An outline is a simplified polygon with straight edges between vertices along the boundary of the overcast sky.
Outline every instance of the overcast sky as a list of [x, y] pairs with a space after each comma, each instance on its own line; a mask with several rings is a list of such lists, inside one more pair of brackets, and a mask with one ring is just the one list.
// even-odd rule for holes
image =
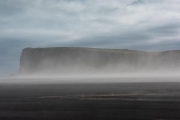
[[128, 49], [151, 51], [160, 51], [176, 49], [180, 49], [180, 0], [0, 0], [0, 76], [5, 76], [13, 73], [17, 73], [19, 66], [19, 60], [22, 49], [26, 47], [50, 47], [54, 46], [61, 47], [63, 46], [68, 47], [74, 46], [75, 47], [92, 47]]

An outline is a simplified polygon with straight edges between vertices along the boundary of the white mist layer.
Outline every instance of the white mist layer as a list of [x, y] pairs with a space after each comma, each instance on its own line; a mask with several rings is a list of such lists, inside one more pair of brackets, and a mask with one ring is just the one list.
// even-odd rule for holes
[[153, 52], [147, 52], [131, 50], [115, 49], [108, 49], [86, 48], [68, 48], [61, 47], [57, 48], [25, 48], [22, 53], [20, 60], [20, 67], [18, 75], [23, 76], [37, 76], [52, 77], [56, 76], [60, 77], [65, 76], [119, 76], [139, 76], [143, 76], [143, 74], [154, 74], [155, 76], [161, 74], [177, 73], [177, 71], [180, 71], [180, 61], [179, 63], [180, 55], [180, 51], [175, 51]]
[[108, 49], [86, 48], [60, 47], [55, 48], [27, 48], [23, 49], [20, 60], [20, 68], [16, 77], [12, 78], [8, 78], [6, 81], [21, 83], [83, 83], [99, 83], [106, 82], [110, 83], [115, 82], [170, 82], [175, 81], [179, 82], [178, 78], [180, 78], [180, 61], [179, 63], [180, 55], [180, 50], [167, 51], [161, 52], [146, 52], [133, 50], [121, 49]]
[[175, 73], [166, 72], [156, 73], [149, 73], [143, 72], [145, 73], [137, 73], [113, 74], [88, 74], [66, 75], [60, 75], [62, 76], [54, 75], [33, 75], [18, 76], [14, 77], [2, 78], [0, 79], [0, 83], [9, 83], [28, 84], [54, 84], [59, 83], [57, 84], [66, 83], [72, 83], [70, 84], [77, 83], [120, 83], [147, 82], [180, 82], [180, 76], [179, 72]]

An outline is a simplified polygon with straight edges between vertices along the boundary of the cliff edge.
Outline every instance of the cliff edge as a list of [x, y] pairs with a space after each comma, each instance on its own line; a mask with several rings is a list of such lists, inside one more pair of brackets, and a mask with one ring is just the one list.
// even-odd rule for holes
[[60, 75], [63, 74], [83, 74], [96, 73], [94, 74], [103, 73], [101, 74], [108, 73], [120, 73], [148, 71], [173, 71], [180, 70], [180, 52], [179, 50], [159, 52], [147, 52], [139, 51], [124, 49], [109, 49], [87, 48], [83, 48], [63, 47], [58, 47], [54, 48], [27, 48], [23, 49], [20, 59], [20, 67], [18, 75], [26, 75], [47, 74], [45, 75], [52, 74]]

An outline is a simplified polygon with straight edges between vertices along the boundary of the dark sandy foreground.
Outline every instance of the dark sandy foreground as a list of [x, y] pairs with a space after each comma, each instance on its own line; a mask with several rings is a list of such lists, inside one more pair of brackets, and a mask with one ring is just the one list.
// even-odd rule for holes
[[75, 119], [90, 120], [101, 119], [99, 120], [128, 119], [135, 119], [139, 120], [143, 119], [148, 120], [176, 120], [180, 119], [180, 83], [169, 83], [164, 83], [95, 83], [87, 83], [79, 84], [81, 83], [71, 84], [18, 84], [0, 83], [0, 120], [33, 120], [31, 119], [40, 120], [57, 120], [55, 119], [64, 120]]

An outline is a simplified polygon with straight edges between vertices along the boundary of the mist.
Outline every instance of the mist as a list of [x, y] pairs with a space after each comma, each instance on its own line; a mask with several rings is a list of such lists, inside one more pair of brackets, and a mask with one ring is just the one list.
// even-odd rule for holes
[[180, 36], [180, 0], [77, 0], [0, 0], [0, 100], [0, 120], [13, 120], [17, 119], [24, 120], [29, 120], [33, 119], [44, 120], [78, 119], [87, 120], [137, 119], [166, 120], [180, 120]]
[[55, 47], [64, 46], [69, 47], [73, 46], [80, 47], [115, 48], [120, 48], [150, 51], [160, 51], [180, 49], [179, 34], [180, 20], [179, 16], [180, 10], [178, 5], [180, 1], [176, 0], [171, 1], [165, 0], [155, 0], [151, 1], [147, 0], [115, 0], [102, 2], [101, 0], [94, 2], [90, 0], [76, 0], [78, 1], [70, 0], [44, 0], [46, 1], [38, 0], [27, 1], [19, 0], [10, 1], [6, 0], [1, 0], [0, 3], [1, 8], [0, 15], [0, 29], [1, 33], [0, 38], [0, 75], [5, 76], [13, 73], [17, 73], [19, 66], [19, 57], [23, 48], [30, 47]]
[[104, 82], [108, 83], [115, 82], [178, 82], [179, 75], [180, 69], [180, 62], [178, 61], [180, 58], [180, 51], [176, 50], [175, 51], [153, 52], [148, 52], [132, 50], [124, 49], [116, 49], [84, 48], [62, 47], [56, 48], [27, 48], [23, 49], [20, 60], [20, 67], [17, 75], [13, 76], [7, 79], [15, 79], [11, 82], [38, 83], [95, 83]]

